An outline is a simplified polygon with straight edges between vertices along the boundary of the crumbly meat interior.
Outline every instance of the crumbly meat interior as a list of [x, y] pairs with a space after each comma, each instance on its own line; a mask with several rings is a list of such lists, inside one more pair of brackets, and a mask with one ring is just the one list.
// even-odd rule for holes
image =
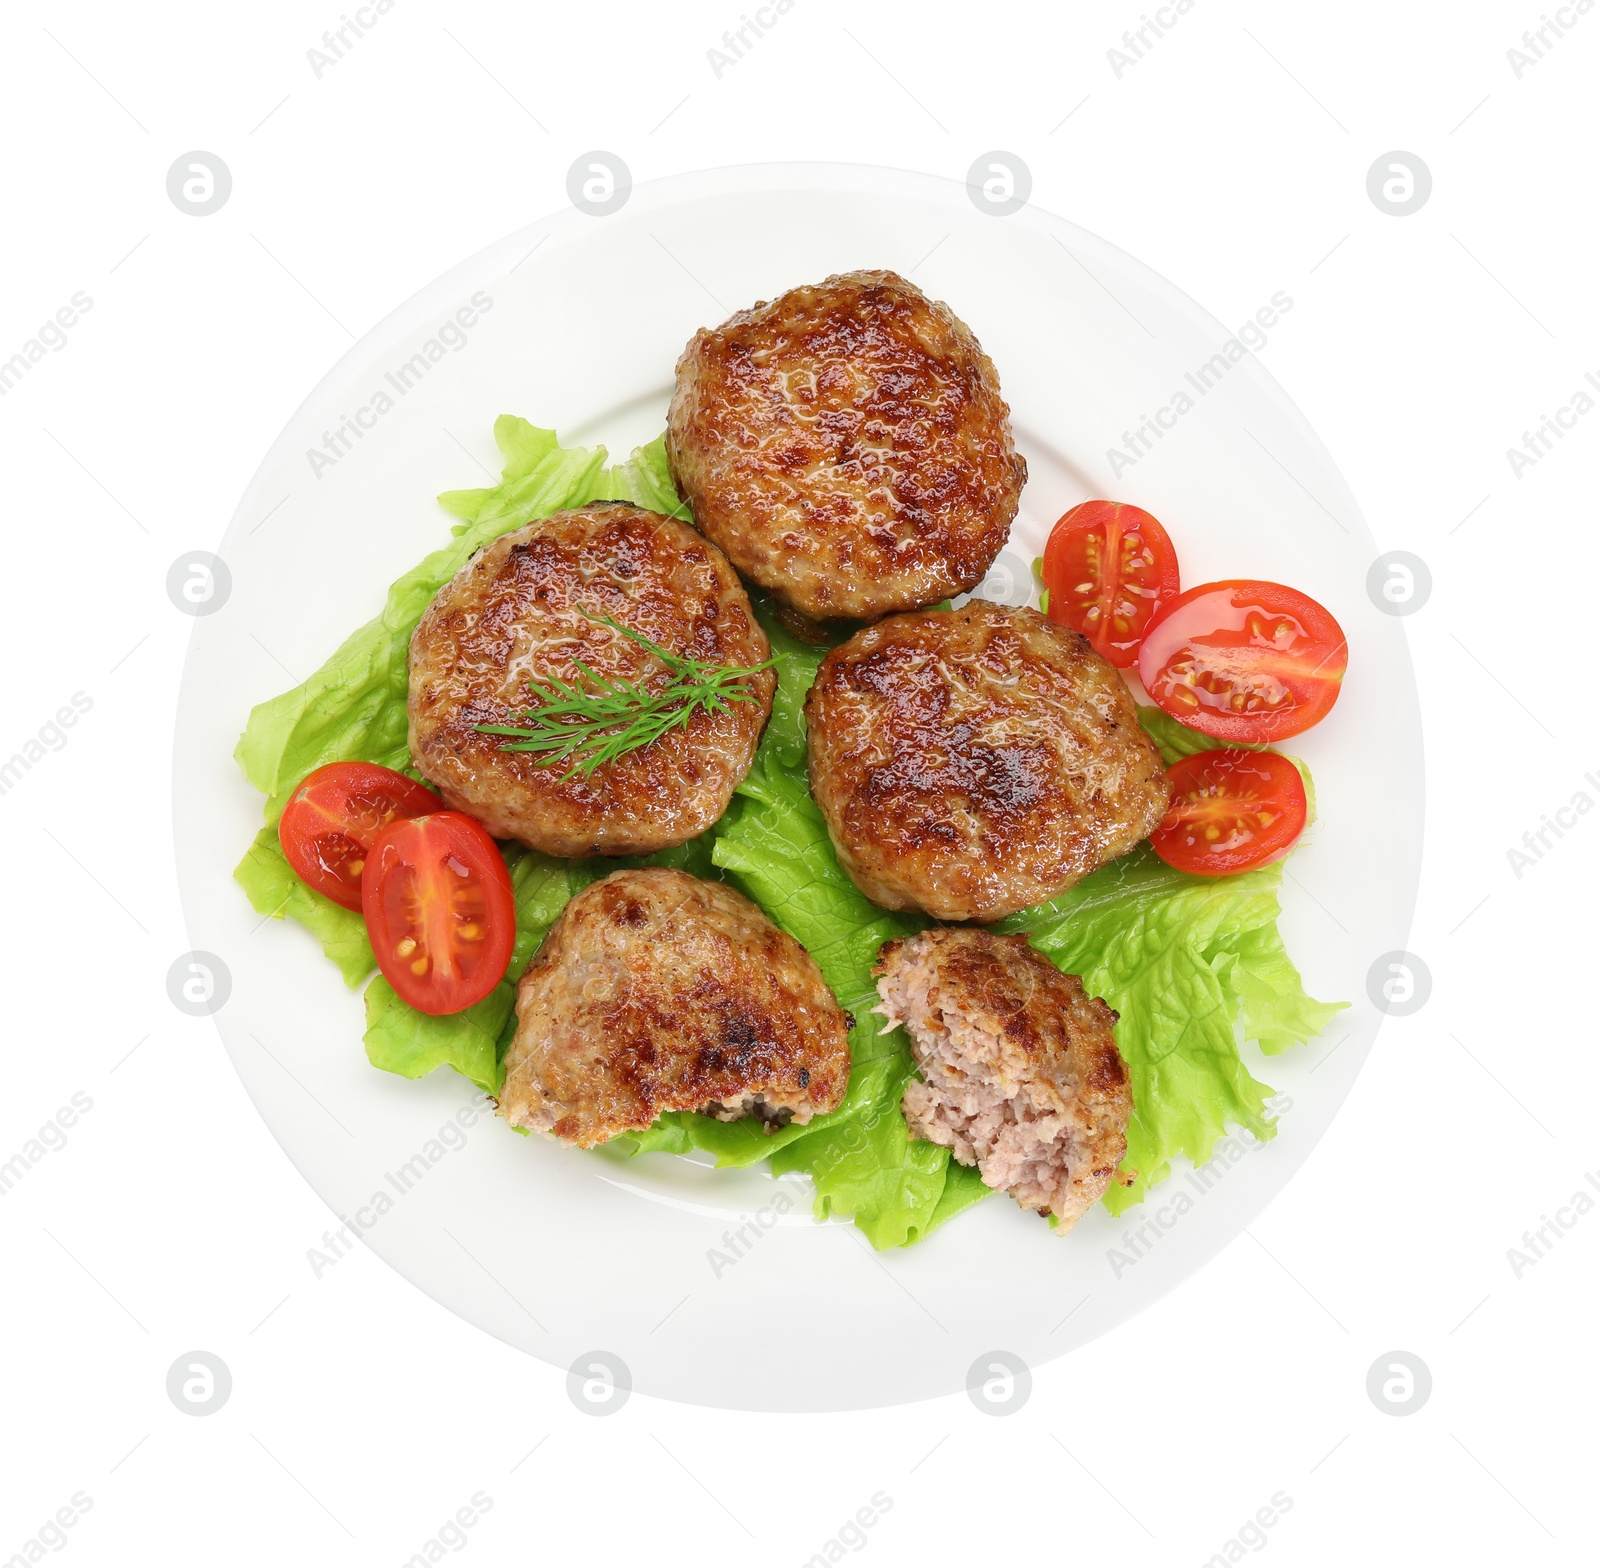
[[912, 1135], [949, 1148], [960, 1164], [977, 1167], [988, 1187], [1009, 1193], [1022, 1208], [1057, 1216], [1057, 1234], [1064, 1234], [1103, 1194], [1113, 1174], [1106, 1164], [1106, 1126], [1088, 1107], [1069, 1102], [1063, 1108], [1058, 1085], [1047, 1088], [1017, 1068], [1016, 1052], [1008, 1049], [1002, 1019], [986, 1011], [941, 1005], [938, 982], [939, 949], [911, 942], [885, 964], [878, 986], [888, 1026], [905, 1025], [912, 1037], [922, 1077], [908, 1082], [901, 1105]]

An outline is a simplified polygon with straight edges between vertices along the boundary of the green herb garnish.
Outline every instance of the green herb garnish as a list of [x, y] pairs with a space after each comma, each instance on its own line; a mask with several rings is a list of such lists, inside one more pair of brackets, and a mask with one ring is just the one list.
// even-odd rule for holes
[[732, 703], [757, 700], [745, 682], [775, 664], [775, 659], [749, 668], [730, 668], [675, 654], [609, 616], [594, 616], [582, 611], [589, 620], [605, 625], [647, 650], [671, 672], [671, 679], [657, 691], [649, 691], [639, 682], [604, 676], [579, 658], [572, 661], [582, 675], [579, 681], [528, 679], [533, 703], [526, 712], [511, 715], [518, 724], [477, 726], [478, 733], [508, 737], [499, 750], [539, 754], [538, 767], [570, 762], [566, 778], [577, 772], [586, 776], [625, 753], [652, 744], [670, 731], [687, 725], [697, 711], [725, 712]]

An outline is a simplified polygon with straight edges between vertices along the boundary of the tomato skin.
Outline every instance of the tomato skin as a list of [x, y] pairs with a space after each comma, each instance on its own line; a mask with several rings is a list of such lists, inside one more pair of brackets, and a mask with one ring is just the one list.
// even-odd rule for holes
[[1150, 698], [1170, 716], [1210, 737], [1226, 741], [1263, 744], [1297, 735], [1321, 720], [1337, 700], [1348, 659], [1347, 642], [1338, 621], [1318, 602], [1285, 585], [1255, 580], [1225, 580], [1188, 589], [1162, 608], [1146, 630], [1138, 658], [1139, 675]]
[[487, 996], [504, 977], [516, 937], [516, 908], [510, 876], [497, 845], [478, 821], [462, 813], [446, 810], [392, 822], [372, 844], [362, 876], [362, 908], [378, 968], [404, 1002], [425, 1014], [441, 1015], [461, 1012]]
[[1071, 509], [1055, 524], [1047, 543], [1041, 572], [1048, 594], [1048, 617], [1084, 635], [1098, 653], [1117, 668], [1133, 666], [1142, 636], [1154, 617], [1179, 592], [1179, 569], [1175, 549], [1163, 526], [1148, 511], [1123, 503], [1092, 499]]
[[1276, 860], [1288, 852], [1304, 829], [1307, 816], [1307, 797], [1299, 770], [1282, 754], [1229, 748], [1198, 753], [1182, 759], [1167, 771], [1174, 794], [1166, 816], [1151, 837], [1151, 847], [1162, 860], [1182, 872], [1209, 877], [1233, 875]]
[[437, 795], [404, 775], [379, 765], [363, 762], [337, 762], [311, 772], [295, 787], [279, 821], [279, 841], [287, 860], [300, 878], [315, 890], [351, 911], [361, 911], [361, 870], [374, 840], [394, 820], [438, 811], [443, 804]]

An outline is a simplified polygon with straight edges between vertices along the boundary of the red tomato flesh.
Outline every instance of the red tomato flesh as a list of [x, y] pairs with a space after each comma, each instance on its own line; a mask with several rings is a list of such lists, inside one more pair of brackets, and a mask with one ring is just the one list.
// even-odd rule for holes
[[516, 909], [510, 877], [497, 845], [478, 821], [459, 812], [444, 811], [392, 822], [372, 844], [362, 876], [362, 908], [378, 967], [403, 1001], [422, 1012], [436, 1015], [460, 1012], [486, 997], [504, 976], [516, 936]]
[[295, 788], [279, 822], [279, 842], [292, 868], [309, 886], [346, 908], [358, 912], [362, 907], [361, 880], [367, 853], [380, 832], [394, 820], [438, 811], [443, 804], [437, 795], [404, 775], [382, 766], [363, 762], [339, 762], [314, 770]]
[[1048, 540], [1042, 566], [1049, 618], [1082, 634], [1107, 661], [1123, 669], [1134, 664], [1144, 632], [1161, 607], [1179, 592], [1179, 569], [1174, 546], [1162, 525], [1150, 514], [1133, 505], [1093, 499], [1069, 510], [1056, 524]]
[[1139, 675], [1149, 696], [1164, 712], [1206, 735], [1225, 741], [1265, 743], [1300, 734], [1324, 717], [1336, 701], [1347, 664], [1347, 641], [1336, 619], [1315, 600], [1281, 584], [1250, 580], [1228, 580], [1188, 589], [1161, 609], [1148, 627], [1138, 654]]
[[1167, 772], [1174, 791], [1168, 812], [1149, 840], [1156, 854], [1175, 869], [1203, 877], [1232, 875], [1273, 861], [1288, 852], [1305, 827], [1308, 804], [1302, 778], [1293, 763], [1278, 753], [1221, 748], [1184, 757]]

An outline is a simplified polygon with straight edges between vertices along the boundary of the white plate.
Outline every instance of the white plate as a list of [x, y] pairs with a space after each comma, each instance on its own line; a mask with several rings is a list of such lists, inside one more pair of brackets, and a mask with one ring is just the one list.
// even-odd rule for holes
[[[1375, 548], [1329, 456], [1252, 354], [1218, 374], [1202, 396], [1190, 380], [1231, 334], [1159, 277], [1096, 238], [1032, 207], [998, 219], [978, 210], [960, 183], [858, 167], [788, 165], [718, 171], [639, 187], [615, 216], [563, 213], [500, 242], [426, 289], [348, 352], [279, 436], [234, 516], [222, 548], [233, 590], [222, 612], [197, 620], [182, 693], [176, 747], [176, 833], [181, 886], [194, 948], [221, 955], [232, 974], [231, 997], [215, 1018], [234, 1063], [271, 1130], [316, 1190], [400, 1273], [469, 1321], [563, 1369], [594, 1349], [622, 1358], [638, 1390], [686, 1401], [751, 1409], [826, 1410], [917, 1400], [961, 1388], [980, 1354], [1005, 1349], [1036, 1366], [1120, 1324], [1216, 1254], [1280, 1191], [1328, 1125], [1366, 1057], [1381, 1015], [1367, 1000], [1366, 973], [1378, 955], [1405, 947], [1420, 857], [1423, 769], [1414, 682], [1400, 623], [1370, 605], [1363, 585]], [[1348, 631], [1352, 660], [1340, 704], [1298, 748], [1315, 768], [1321, 821], [1285, 883], [1283, 932], [1313, 995], [1352, 1002], [1325, 1039], [1265, 1063], [1248, 1048], [1251, 1070], [1291, 1097], [1277, 1140], [1219, 1164], [1206, 1184], [1180, 1174], [1120, 1222], [1098, 1208], [1064, 1240], [1004, 1199], [990, 1199], [913, 1249], [875, 1255], [852, 1225], [812, 1223], [804, 1183], [656, 1155], [633, 1161], [565, 1151], [481, 1117], [454, 1149], [428, 1142], [474, 1094], [449, 1072], [413, 1083], [370, 1069], [361, 1050], [362, 1006], [300, 928], [255, 917], [230, 874], [260, 822], [261, 802], [230, 759], [249, 706], [308, 673], [380, 606], [387, 584], [447, 537], [435, 494], [498, 476], [492, 420], [507, 411], [622, 455], [660, 430], [676, 357], [695, 328], [790, 286], [861, 266], [902, 270], [970, 323], [997, 365], [1031, 475], [991, 596], [1025, 577], [1052, 520], [1093, 494], [1137, 501], [1163, 519], [1178, 545], [1187, 583], [1234, 575], [1286, 580], [1326, 603]], [[480, 290], [493, 303], [400, 395], [391, 379]], [[1195, 403], [1116, 476], [1108, 452], [1187, 389]], [[382, 392], [394, 401], [333, 465], [315, 469], [307, 454]], [[753, 1239], [731, 1268], [715, 1261], [743, 1223]]]

